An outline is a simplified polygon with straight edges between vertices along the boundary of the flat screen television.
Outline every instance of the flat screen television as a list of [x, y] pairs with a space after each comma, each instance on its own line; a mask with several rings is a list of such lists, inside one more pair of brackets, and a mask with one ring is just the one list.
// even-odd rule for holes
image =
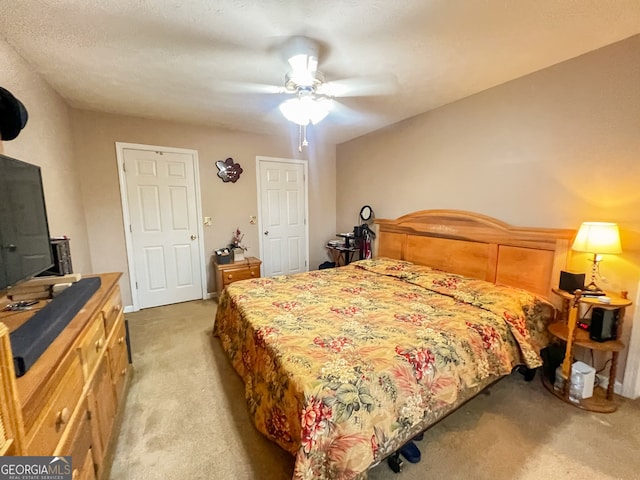
[[41, 172], [40, 167], [0, 154], [0, 294], [13, 286], [50, 268], [54, 263], [51, 247]]

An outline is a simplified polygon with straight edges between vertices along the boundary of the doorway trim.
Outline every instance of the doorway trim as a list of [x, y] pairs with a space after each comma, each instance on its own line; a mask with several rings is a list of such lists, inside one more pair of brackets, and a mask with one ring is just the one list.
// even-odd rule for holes
[[304, 197], [305, 233], [305, 261], [306, 271], [309, 271], [309, 222], [308, 167], [308, 161], [303, 159], [297, 159], [263, 156], [256, 156], [256, 171], [257, 193], [257, 201], [259, 248], [260, 259], [264, 259], [263, 253], [264, 251], [263, 241], [262, 212], [261, 197], [262, 197], [260, 167], [262, 162], [272, 162], [298, 164], [303, 166], [304, 184]]
[[200, 262], [201, 290], [202, 299], [208, 299], [206, 275], [206, 265], [204, 259], [204, 234], [202, 220], [202, 211], [198, 154], [197, 150], [120, 142], [115, 142], [116, 154], [123, 220], [123, 229], [125, 238], [131, 294], [133, 306], [131, 312], [140, 310], [138, 292], [136, 286], [137, 280], [134, 267], [135, 263], [132, 235], [130, 228], [131, 222], [129, 211], [129, 202], [127, 194], [126, 181], [124, 166], [124, 149], [131, 149], [187, 154], [192, 156], [194, 163], [194, 191], [195, 199]]

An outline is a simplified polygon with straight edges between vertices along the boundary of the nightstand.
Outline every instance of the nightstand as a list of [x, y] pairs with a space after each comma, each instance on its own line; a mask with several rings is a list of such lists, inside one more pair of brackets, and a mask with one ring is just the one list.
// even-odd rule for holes
[[219, 264], [214, 260], [214, 268], [216, 280], [216, 291], [219, 298], [224, 287], [236, 281], [253, 278], [259, 278], [261, 274], [260, 268], [261, 264], [261, 260], [255, 257], [247, 257], [243, 260], [237, 261], [226, 264]]
[[[596, 297], [581, 297], [578, 303], [592, 307], [596, 307], [606, 310], [618, 310], [618, 318], [616, 339], [602, 342], [595, 341], [591, 339], [588, 332], [579, 328], [574, 328], [572, 345], [596, 351], [611, 352], [611, 364], [609, 372], [609, 382], [606, 392], [601, 388], [596, 388], [592, 397], [583, 400], [579, 403], [570, 402], [564, 392], [559, 392], [555, 390], [549, 379], [543, 376], [543, 382], [546, 388], [560, 398], [575, 406], [586, 410], [604, 413], [609, 413], [616, 410], [617, 406], [614, 400], [614, 386], [619, 352], [626, 347], [619, 339], [621, 334], [624, 317], [624, 309], [633, 303], [629, 300], [613, 293], [607, 293], [607, 297], [611, 298], [611, 303], [603, 303]], [[570, 303], [575, 295], [553, 287], [552, 292], [561, 297], [563, 301], [562, 316], [561, 321], [550, 324], [548, 329], [551, 334], [562, 341], [567, 342], [569, 333], [567, 322]], [[572, 352], [565, 352], [565, 354], [572, 355]]]

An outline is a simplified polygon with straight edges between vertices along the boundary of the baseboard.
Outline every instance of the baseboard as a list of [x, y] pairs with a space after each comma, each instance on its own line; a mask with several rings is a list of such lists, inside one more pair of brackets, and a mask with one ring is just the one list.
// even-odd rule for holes
[[[604, 389], [606, 390], [608, 387], [609, 381], [609, 377], [606, 376], [601, 374], [597, 374], [598, 381], [598, 385]], [[622, 396], [623, 388], [622, 382], [616, 381], [614, 385], [614, 393]]]
[[[217, 296], [216, 292], [207, 292], [203, 299], [206, 300], [213, 299], [217, 299]], [[135, 311], [133, 305], [129, 305], [124, 307], [124, 313], [131, 313]]]

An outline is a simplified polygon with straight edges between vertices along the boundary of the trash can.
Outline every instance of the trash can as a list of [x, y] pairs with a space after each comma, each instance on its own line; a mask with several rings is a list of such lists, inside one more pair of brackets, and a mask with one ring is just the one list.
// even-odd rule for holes
[[581, 361], [577, 361], [572, 366], [572, 377], [571, 381], [573, 385], [581, 383], [580, 382], [577, 377], [581, 377], [582, 382], [582, 393], [581, 398], [584, 399], [589, 398], [593, 396], [593, 389], [595, 381], [595, 375], [596, 369]]

